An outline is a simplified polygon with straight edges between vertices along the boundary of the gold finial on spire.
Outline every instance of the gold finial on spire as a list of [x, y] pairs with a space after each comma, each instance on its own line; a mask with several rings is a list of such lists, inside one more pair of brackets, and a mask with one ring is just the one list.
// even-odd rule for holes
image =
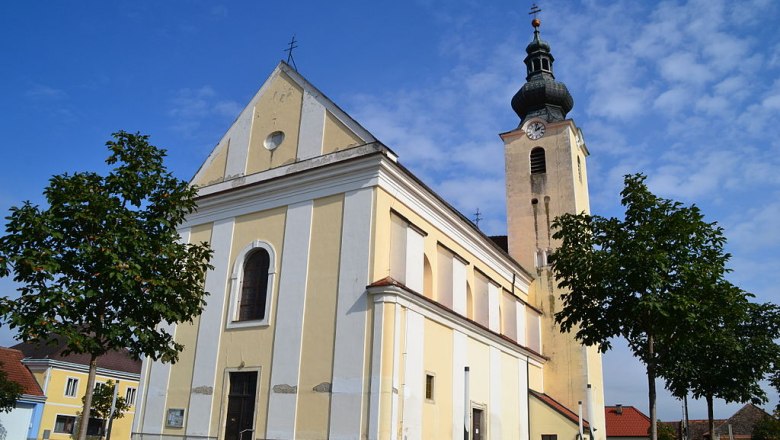
[[542, 11], [542, 9], [538, 7], [538, 5], [534, 3], [531, 7], [529, 14], [529, 15], [533, 15], [533, 18], [531, 23], [534, 28], [536, 29], [540, 26], [541, 22], [540, 21], [537, 17], [537, 14]]

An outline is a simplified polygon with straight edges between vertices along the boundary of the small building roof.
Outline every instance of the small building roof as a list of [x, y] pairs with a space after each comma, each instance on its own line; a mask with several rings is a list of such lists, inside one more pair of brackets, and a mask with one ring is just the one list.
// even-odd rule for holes
[[[11, 347], [22, 352], [25, 358], [36, 359], [48, 359], [89, 366], [90, 360], [90, 354], [78, 354], [72, 353], [67, 355], [63, 355], [66, 345], [66, 341], [60, 335], [53, 335], [48, 342], [24, 342]], [[97, 367], [105, 369], [125, 372], [135, 374], [140, 374], [141, 370], [141, 360], [133, 359], [128, 350], [123, 349], [109, 352], [97, 358]]]
[[34, 396], [44, 396], [44, 393], [32, 374], [29, 370], [21, 361], [25, 355], [20, 351], [15, 349], [0, 347], [0, 369], [6, 373], [8, 379], [21, 385], [23, 390], [23, 394]]
[[642, 437], [646, 438], [649, 436], [650, 420], [647, 416], [633, 406], [615, 405], [617, 406], [605, 406], [605, 417], [606, 433], [607, 437]]

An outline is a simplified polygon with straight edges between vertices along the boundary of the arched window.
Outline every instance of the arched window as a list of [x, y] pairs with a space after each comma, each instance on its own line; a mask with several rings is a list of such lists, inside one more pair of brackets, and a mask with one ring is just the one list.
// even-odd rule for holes
[[550, 63], [548, 59], [547, 58], [543, 58], [542, 61], [542, 70], [549, 71], [550, 71]]
[[270, 314], [275, 272], [275, 255], [272, 245], [262, 241], [254, 241], [244, 248], [238, 255], [234, 264], [231, 278], [229, 319], [227, 321], [227, 328], [265, 325], [270, 323]]
[[541, 174], [546, 173], [546, 165], [545, 152], [543, 148], [539, 147], [536, 147], [531, 150], [530, 157], [530, 162], [531, 174]]
[[268, 285], [270, 258], [268, 252], [264, 249], [260, 248], [252, 252], [246, 259], [244, 264], [241, 291], [241, 296], [239, 303], [238, 321], [257, 320], [261, 320], [265, 318]]

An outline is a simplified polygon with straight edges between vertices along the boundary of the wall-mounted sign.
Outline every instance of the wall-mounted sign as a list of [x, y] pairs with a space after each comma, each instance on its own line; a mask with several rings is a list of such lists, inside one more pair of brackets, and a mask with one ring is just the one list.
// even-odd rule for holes
[[185, 410], [180, 408], [169, 408], [167, 413], [166, 424], [167, 427], [176, 428], [183, 428]]

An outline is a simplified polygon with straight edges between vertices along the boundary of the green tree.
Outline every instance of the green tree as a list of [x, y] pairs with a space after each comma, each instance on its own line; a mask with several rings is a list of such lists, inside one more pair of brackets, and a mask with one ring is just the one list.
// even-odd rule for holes
[[768, 415], [754, 426], [752, 434], [752, 440], [780, 440], [780, 418], [777, 411], [772, 416]]
[[[107, 438], [110, 433], [107, 428], [111, 426], [113, 420], [123, 418], [124, 414], [130, 407], [123, 396], [115, 395], [115, 389], [116, 385], [113, 381], [109, 380], [104, 384], [100, 384], [95, 388], [91, 403], [91, 411], [89, 417], [103, 420]], [[86, 402], [86, 395], [82, 397], [82, 403]], [[79, 422], [81, 424], [81, 417]]]
[[[0, 368], [0, 411], [5, 412], [10, 412], [15, 406], [16, 402], [23, 391], [22, 386], [16, 382], [9, 379], [6, 372]], [[0, 362], [0, 367], [3, 365]]]
[[698, 313], [688, 315], [699, 317], [681, 325], [660, 357], [666, 359], [661, 375], [666, 379], [666, 387], [677, 397], [682, 397], [689, 393], [696, 398], [704, 398], [707, 403], [709, 432], [714, 432], [713, 398], [719, 398], [731, 402], [760, 404], [768, 401], [760, 382], [775, 369], [780, 359], [780, 348], [775, 341], [780, 337], [780, 308], [773, 304], [757, 304], [749, 302], [750, 295], [725, 280], [715, 286], [719, 293], [694, 301]]
[[[658, 421], [656, 425], [656, 429], [658, 438], [658, 440], [676, 440], [676, 436], [675, 429], [671, 425], [671, 424]], [[648, 433], [649, 435], [652, 428], [648, 427]]]
[[596, 345], [602, 353], [610, 348], [612, 338], [623, 337], [633, 353], [646, 366], [652, 439], [657, 440], [656, 392], [655, 381], [659, 373], [660, 358], [655, 346], [665, 344], [680, 323], [689, 319], [691, 292], [708, 286], [722, 278], [728, 256], [723, 250], [724, 238], [721, 229], [714, 224], [705, 222], [699, 209], [655, 196], [647, 189], [644, 175], [628, 175], [625, 180], [621, 203], [625, 208], [624, 220], [583, 214], [566, 214], [554, 220], [554, 237], [561, 244], [551, 257], [551, 265], [559, 286], [569, 292], [562, 295], [562, 309], [554, 317], [563, 332], [574, 332], [576, 339], [587, 345]]
[[[44, 342], [49, 334], [56, 333], [67, 339], [66, 353], [85, 353], [91, 356], [87, 392], [82, 413], [88, 421], [91, 410], [97, 358], [113, 349], [126, 348], [136, 357], [144, 356], [165, 362], [175, 362], [183, 346], [158, 324], [191, 321], [205, 306], [203, 282], [212, 252], [206, 244], [182, 244], [176, 227], [196, 208], [196, 189], [173, 176], [163, 164], [164, 151], [148, 143], [148, 136], [119, 131], [106, 144], [111, 153], [105, 162], [114, 168], [105, 176], [90, 171], [53, 176], [44, 192], [49, 207], [43, 209], [26, 201], [21, 207], [13, 207], [6, 226], [6, 235], [0, 238], [0, 276], [11, 275], [20, 286], [18, 299], [3, 298], [1, 311], [11, 328], [17, 329], [19, 339], [31, 342]], [[82, 425], [78, 438], [84, 440], [86, 433], [86, 424]]]

